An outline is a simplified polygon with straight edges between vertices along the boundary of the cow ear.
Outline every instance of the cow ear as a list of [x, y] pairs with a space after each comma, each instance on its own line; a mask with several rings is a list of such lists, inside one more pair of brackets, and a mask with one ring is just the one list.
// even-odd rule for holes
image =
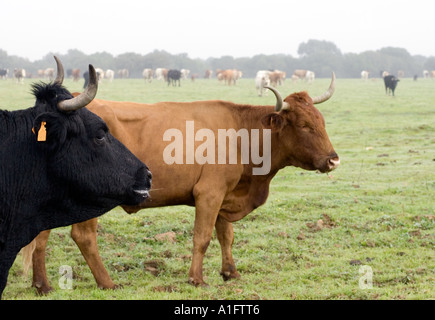
[[54, 150], [65, 142], [66, 138], [67, 131], [61, 114], [51, 112], [47, 112], [39, 115], [35, 118], [32, 130], [36, 137], [36, 141], [42, 146], [49, 148], [50, 150]]
[[274, 132], [281, 130], [284, 124], [284, 120], [282, 116], [278, 113], [271, 113], [262, 118], [262, 123], [265, 128], [270, 129]]

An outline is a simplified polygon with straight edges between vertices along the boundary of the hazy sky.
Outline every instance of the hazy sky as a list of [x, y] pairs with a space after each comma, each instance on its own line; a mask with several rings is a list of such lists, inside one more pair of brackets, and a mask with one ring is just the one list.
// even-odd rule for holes
[[333, 41], [343, 53], [357, 53], [368, 50], [376, 50], [388, 46], [405, 48], [413, 55], [435, 56], [435, 25], [433, 18], [432, 1], [426, 0], [326, 0], [214, 0], [125, 0], [121, 1], [109, 0], [13, 0], [0, 3], [1, 20], [0, 37], [0, 48], [9, 54], [28, 58], [33, 61], [41, 58], [50, 52], [64, 54], [70, 49], [77, 49], [87, 54], [105, 51], [115, 55], [127, 52], [145, 54], [156, 50], [165, 50], [172, 54], [186, 53], [192, 58], [219, 57], [225, 55], [237, 57], [250, 57], [257, 54], [290, 54], [297, 58], [298, 45], [311, 39]]

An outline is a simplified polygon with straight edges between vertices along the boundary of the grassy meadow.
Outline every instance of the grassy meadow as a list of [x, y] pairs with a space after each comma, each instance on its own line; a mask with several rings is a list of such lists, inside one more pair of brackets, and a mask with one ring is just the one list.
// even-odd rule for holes
[[[187, 283], [191, 257], [194, 208], [183, 206], [143, 210], [131, 216], [116, 208], [99, 219], [98, 244], [103, 261], [113, 280], [122, 287], [116, 290], [99, 290], [78, 248], [70, 237], [70, 226], [53, 230], [48, 244], [47, 265], [48, 276], [55, 291], [41, 298], [31, 286], [31, 274], [25, 277], [20, 254], [11, 269], [2, 299], [289, 299], [435, 299], [435, 79], [401, 79], [394, 98], [385, 94], [383, 82], [380, 78], [364, 82], [359, 79], [337, 79], [335, 95], [329, 101], [317, 106], [324, 116], [330, 139], [341, 159], [341, 167], [327, 175], [291, 167], [281, 170], [272, 181], [270, 195], [265, 204], [234, 225], [235, 239], [232, 251], [241, 279], [224, 282], [219, 274], [221, 266], [220, 245], [214, 235], [204, 260], [204, 276], [210, 288], [195, 288]], [[145, 102], [220, 99], [242, 103], [271, 105], [276, 102], [273, 94], [263, 97], [257, 97], [253, 79], [241, 79], [236, 86], [227, 86], [214, 79], [183, 80], [180, 87], [169, 87], [163, 82], [146, 83], [140, 79], [115, 79], [113, 83], [102, 82], [97, 97], [103, 99]], [[20, 86], [10, 79], [0, 82], [0, 109], [15, 110], [33, 106], [34, 100], [30, 92], [30, 79]], [[306, 89], [312, 96], [322, 94], [329, 86], [330, 79], [316, 79], [313, 84], [286, 82], [278, 88], [283, 96]], [[73, 271], [73, 287], [70, 291], [59, 287], [61, 265], [71, 266]], [[70, 91], [81, 91], [83, 83], [67, 79], [64, 83]], [[175, 237], [163, 241], [157, 236], [169, 232]]]

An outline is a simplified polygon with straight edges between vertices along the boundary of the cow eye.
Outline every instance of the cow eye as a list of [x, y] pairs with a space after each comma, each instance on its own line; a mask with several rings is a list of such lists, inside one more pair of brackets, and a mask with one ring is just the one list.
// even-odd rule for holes
[[300, 126], [303, 131], [310, 132], [312, 130], [310, 125], [306, 124], [308, 123], [302, 123], [304, 124], [300, 124], [302, 125]]
[[106, 134], [104, 130], [99, 130], [94, 138], [95, 143], [100, 145], [104, 143], [106, 138]]

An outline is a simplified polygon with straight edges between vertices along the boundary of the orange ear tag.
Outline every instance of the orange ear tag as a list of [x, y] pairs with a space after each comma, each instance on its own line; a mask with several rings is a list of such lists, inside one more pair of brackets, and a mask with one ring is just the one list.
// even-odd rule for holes
[[38, 132], [37, 141], [46, 141], [46, 129], [45, 127], [46, 123], [47, 122], [43, 121], [41, 122], [41, 126]]

